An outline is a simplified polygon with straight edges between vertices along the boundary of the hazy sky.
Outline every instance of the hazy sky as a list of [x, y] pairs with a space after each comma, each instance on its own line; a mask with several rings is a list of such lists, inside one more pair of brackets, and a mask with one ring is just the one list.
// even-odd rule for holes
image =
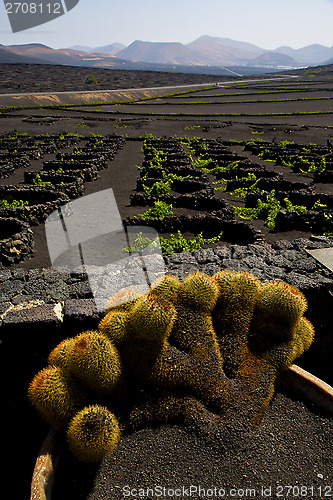
[[298, 48], [315, 43], [333, 47], [333, 0], [182, 0], [81, 0], [73, 10], [55, 20], [36, 28], [13, 34], [5, 10], [4, 3], [0, 1], [0, 44], [43, 43], [55, 48], [61, 48], [79, 44], [93, 47], [105, 45], [115, 42], [121, 42], [127, 45], [136, 39], [150, 41], [177, 41], [188, 43], [205, 34], [253, 43], [265, 49], [274, 49], [281, 45], [287, 45]]

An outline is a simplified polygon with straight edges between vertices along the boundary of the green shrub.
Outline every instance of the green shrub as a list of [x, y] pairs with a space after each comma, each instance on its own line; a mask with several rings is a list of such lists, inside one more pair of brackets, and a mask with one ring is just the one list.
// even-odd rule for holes
[[[186, 251], [191, 252], [194, 250], [202, 248], [203, 245], [218, 242], [222, 237], [222, 232], [215, 237], [209, 238], [203, 238], [202, 233], [197, 234], [191, 239], [186, 239], [180, 231], [178, 230], [177, 235], [171, 234], [169, 238], [160, 237], [160, 246], [164, 255], [176, 253], [180, 253]], [[155, 241], [143, 236], [142, 232], [140, 232], [134, 241], [132, 247], [123, 249], [123, 253], [137, 252], [141, 251], [154, 241], [153, 246], [158, 244]]]
[[1, 202], [1, 208], [16, 208], [22, 206], [28, 206], [29, 204], [29, 202], [28, 201], [18, 200], [14, 200], [11, 202], [6, 201], [8, 200], [3, 199]]
[[143, 214], [138, 214], [139, 217], [143, 219], [147, 219], [153, 217], [158, 217], [163, 218], [167, 216], [171, 216], [173, 215], [172, 204], [168, 204], [162, 201], [158, 200], [154, 202], [154, 208], [149, 209]]
[[92, 75], [88, 75], [85, 81], [85, 84], [92, 85], [90, 84], [95, 84], [99, 83], [99, 82], [96, 77], [95, 75], [91, 74]]
[[39, 186], [44, 187], [53, 184], [50, 182], [42, 181], [40, 174], [38, 174], [34, 177], [33, 182], [33, 184]]
[[150, 187], [149, 187], [143, 183], [142, 182], [144, 192], [148, 195], [163, 194], [170, 194], [173, 181], [171, 179], [167, 181], [157, 181]]
[[284, 207], [281, 203], [275, 196], [275, 190], [273, 190], [269, 193], [265, 193], [265, 200], [258, 199], [257, 202], [256, 207], [252, 208], [248, 207], [235, 207], [235, 214], [244, 219], [245, 220], [251, 220], [256, 219], [260, 217], [264, 218], [266, 226], [273, 229], [275, 226], [275, 220], [277, 215], [280, 210], [285, 209], [289, 211], [303, 212], [308, 210], [305, 206], [299, 205], [293, 205], [291, 201], [287, 198], [284, 198]]

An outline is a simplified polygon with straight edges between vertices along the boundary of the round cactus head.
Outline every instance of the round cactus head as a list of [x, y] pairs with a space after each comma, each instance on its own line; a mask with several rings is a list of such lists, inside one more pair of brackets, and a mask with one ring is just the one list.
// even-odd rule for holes
[[256, 277], [249, 273], [243, 272], [233, 272], [228, 270], [224, 270], [214, 275], [213, 279], [217, 282], [219, 289], [219, 295], [218, 302], [233, 302], [233, 307], [237, 307], [241, 308], [245, 305], [247, 305], [249, 301], [254, 302], [261, 287], [261, 283]]
[[77, 413], [70, 423], [67, 433], [67, 438], [70, 450], [78, 460], [88, 463], [97, 463], [102, 460], [105, 456], [113, 451], [117, 444], [120, 436], [120, 432], [118, 422], [115, 416], [105, 407], [97, 405], [92, 405], [82, 409], [81, 411]]
[[150, 292], [151, 295], [155, 295], [161, 297], [170, 302], [174, 302], [177, 296], [178, 290], [181, 284], [178, 278], [174, 276], [170, 275], [166, 275], [160, 278], [159, 278], [151, 285]]
[[213, 313], [217, 336], [222, 336], [244, 338], [247, 336], [252, 318], [255, 305], [261, 285], [260, 281], [255, 277], [249, 273], [241, 272], [222, 271], [213, 276], [218, 285], [219, 290], [219, 294], [216, 307]]
[[214, 279], [202, 273], [193, 273], [186, 278], [179, 288], [178, 296], [178, 300], [180, 303], [184, 303], [195, 309], [205, 312], [209, 312], [213, 310], [217, 300], [219, 291], [218, 286]]
[[137, 336], [144, 338], [153, 342], [162, 343], [169, 337], [176, 315], [176, 311], [173, 305], [164, 299], [153, 294], [149, 294], [139, 299], [132, 309], [129, 315], [129, 323], [135, 334]]
[[218, 283], [220, 289], [223, 289], [226, 283], [229, 283], [233, 278], [235, 274], [233, 271], [224, 269], [226, 270], [224, 270], [220, 271], [213, 276], [214, 280]]
[[271, 347], [270, 351], [266, 353], [271, 364], [276, 368], [277, 372], [288, 369], [296, 359], [302, 355], [307, 350], [308, 350], [314, 338], [314, 329], [311, 323], [305, 317], [301, 317], [295, 328], [294, 335], [292, 341], [282, 342]]
[[120, 380], [122, 367], [120, 356], [116, 348], [105, 336], [98, 332], [94, 331], [86, 331], [74, 338], [73, 344], [68, 356], [68, 362], [71, 372], [76, 376], [90, 389], [102, 395], [106, 395], [113, 391]]
[[123, 311], [115, 310], [110, 310], [105, 316], [99, 323], [98, 329], [102, 334], [106, 335], [108, 339], [112, 342], [117, 343], [121, 341], [125, 337], [126, 333], [128, 317], [128, 313]]
[[263, 336], [272, 343], [290, 340], [294, 337], [295, 332], [295, 328], [307, 308], [307, 302], [303, 294], [294, 287], [286, 283], [276, 281], [264, 284], [259, 295], [256, 305], [252, 326], [253, 333], [259, 337]]
[[68, 338], [64, 340], [53, 349], [49, 355], [48, 359], [49, 365], [58, 366], [64, 370], [68, 370], [68, 354], [73, 344], [73, 338]]
[[49, 366], [40, 371], [34, 378], [30, 384], [28, 390], [28, 396], [31, 402], [47, 422], [48, 422], [56, 428], [61, 430], [65, 428], [72, 417], [84, 403], [85, 398], [81, 389], [73, 378], [65, 374], [59, 367], [53, 366]]
[[107, 312], [114, 308], [120, 308], [126, 310], [130, 308], [133, 304], [142, 294], [135, 290], [131, 289], [125, 289], [115, 294], [109, 298], [105, 308]]
[[293, 360], [297, 358], [303, 354], [303, 352], [307, 351], [311, 345], [314, 339], [314, 328], [311, 322], [304, 317], [301, 318], [297, 325], [295, 329], [294, 342], [294, 358]]

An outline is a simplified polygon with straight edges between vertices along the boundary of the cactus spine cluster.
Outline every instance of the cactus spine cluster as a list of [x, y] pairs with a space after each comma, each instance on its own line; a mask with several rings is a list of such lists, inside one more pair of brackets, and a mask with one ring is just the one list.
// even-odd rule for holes
[[116, 446], [120, 436], [120, 432], [118, 422], [115, 416], [105, 407], [97, 405], [91, 405], [80, 410], [71, 421], [67, 432], [67, 436], [69, 447], [73, 454], [81, 461], [91, 463], [97, 463], [106, 455], [112, 452]]
[[68, 354], [68, 370], [84, 383], [90, 390], [102, 395], [107, 395], [113, 391], [121, 377], [121, 358], [115, 346], [103, 335], [95, 331], [86, 331], [75, 338]]
[[38, 373], [30, 384], [28, 391], [28, 395], [30, 400], [39, 411], [43, 417], [55, 427], [59, 429], [64, 429], [75, 413], [85, 401], [84, 393], [73, 377], [56, 366], [50, 366], [45, 368]]
[[[120, 436], [120, 427], [116, 415], [126, 420], [121, 424], [134, 428], [149, 422], [178, 420], [188, 423], [203, 415], [222, 425], [241, 414], [242, 420], [253, 424], [257, 422], [273, 396], [276, 378], [281, 371], [286, 369], [311, 345], [314, 335], [313, 325], [303, 316], [308, 304], [303, 294], [288, 284], [277, 281], [263, 284], [251, 274], [224, 270], [210, 277], [200, 273], [191, 274], [181, 283], [175, 276], [166, 276], [153, 284], [148, 294], [141, 296], [130, 290], [125, 290], [110, 298], [105, 316], [100, 322], [97, 330], [87, 331], [61, 342], [49, 355], [49, 366], [36, 375], [30, 385], [28, 393], [31, 401], [45, 419], [59, 429], [66, 430], [70, 449], [78, 459], [87, 462], [97, 462], [114, 449]], [[133, 404], [136, 391], [153, 394], [147, 401]]]

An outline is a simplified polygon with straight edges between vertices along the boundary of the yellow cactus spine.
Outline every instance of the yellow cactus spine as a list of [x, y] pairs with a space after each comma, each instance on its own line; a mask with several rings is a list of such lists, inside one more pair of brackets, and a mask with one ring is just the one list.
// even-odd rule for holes
[[304, 317], [302, 317], [296, 327], [296, 332], [295, 339], [299, 340], [302, 344], [295, 352], [295, 358], [300, 356], [304, 352], [308, 350], [312, 343], [314, 339], [314, 328], [311, 322]]
[[31, 402], [44, 418], [47, 421], [56, 428], [61, 430], [65, 428], [70, 420], [74, 415], [85, 403], [85, 398], [81, 389], [76, 382], [73, 377], [66, 375], [59, 367], [54, 366], [47, 367], [40, 371], [34, 378], [30, 384], [28, 390], [28, 396]]
[[288, 341], [282, 343], [278, 345], [273, 345], [270, 351], [268, 351], [267, 356], [271, 364], [276, 367], [277, 371], [280, 371], [288, 369], [296, 359], [302, 355], [307, 350], [308, 350], [314, 338], [314, 329], [312, 324], [305, 317], [301, 317], [295, 328], [294, 335], [292, 342]]
[[169, 275], [165, 275], [165, 276], [156, 280], [152, 285], [150, 290], [150, 294], [156, 296], [163, 298], [169, 302], [173, 302], [176, 300], [179, 288], [181, 284], [178, 278], [174, 276]]
[[87, 331], [74, 338], [73, 344], [68, 356], [68, 365], [71, 372], [81, 380], [90, 390], [95, 391], [100, 395], [106, 395], [113, 391], [116, 387], [121, 378], [122, 365], [120, 356], [115, 346], [103, 335], [95, 331]]
[[112, 310], [105, 315], [105, 316], [99, 323], [98, 329], [102, 334], [106, 335], [108, 339], [112, 342], [116, 343], [121, 342], [124, 338], [126, 334], [127, 325], [128, 319], [128, 313], [117, 310]]
[[213, 315], [217, 320], [217, 335], [219, 336], [227, 332], [229, 337], [236, 336], [246, 335], [248, 331], [257, 299], [261, 284], [259, 280], [251, 274], [243, 272], [233, 273], [230, 271], [222, 271], [213, 276], [219, 287], [219, 295], [217, 305]]
[[49, 365], [58, 366], [64, 370], [68, 370], [68, 354], [73, 344], [73, 338], [68, 338], [64, 340], [53, 349], [49, 355], [48, 360]]
[[293, 339], [296, 326], [307, 308], [307, 302], [303, 294], [293, 286], [279, 281], [274, 281], [263, 285], [259, 296], [254, 313], [252, 328], [253, 333], [258, 339], [265, 338], [265, 343], [278, 343]]
[[258, 279], [248, 273], [243, 272], [233, 273], [229, 271], [222, 271], [213, 276], [219, 287], [219, 295], [216, 307], [212, 313], [214, 327], [216, 332], [220, 347], [222, 356], [225, 360], [224, 369], [228, 376], [232, 378], [235, 377], [240, 365], [249, 357], [249, 347], [248, 338], [250, 326], [256, 302], [261, 285]]
[[70, 424], [67, 433], [67, 438], [70, 449], [76, 458], [87, 463], [98, 463], [107, 455], [113, 451], [117, 444], [120, 436], [120, 432], [118, 422], [115, 416], [105, 407], [97, 405], [92, 405], [84, 408], [74, 416]]
[[185, 303], [193, 308], [203, 312], [211, 312], [215, 306], [218, 296], [219, 289], [217, 284], [213, 278], [201, 273], [193, 273], [186, 278], [179, 288], [178, 293], [178, 301], [181, 303]]
[[129, 323], [134, 333], [138, 337], [144, 338], [147, 340], [161, 344], [169, 337], [176, 315], [176, 311], [173, 305], [161, 297], [156, 296], [153, 294], [149, 294], [139, 299], [133, 307], [129, 316]]
[[110, 297], [106, 305], [106, 312], [112, 309], [116, 308], [125, 311], [131, 308], [133, 304], [141, 295], [138, 291], [129, 289], [124, 289]]

